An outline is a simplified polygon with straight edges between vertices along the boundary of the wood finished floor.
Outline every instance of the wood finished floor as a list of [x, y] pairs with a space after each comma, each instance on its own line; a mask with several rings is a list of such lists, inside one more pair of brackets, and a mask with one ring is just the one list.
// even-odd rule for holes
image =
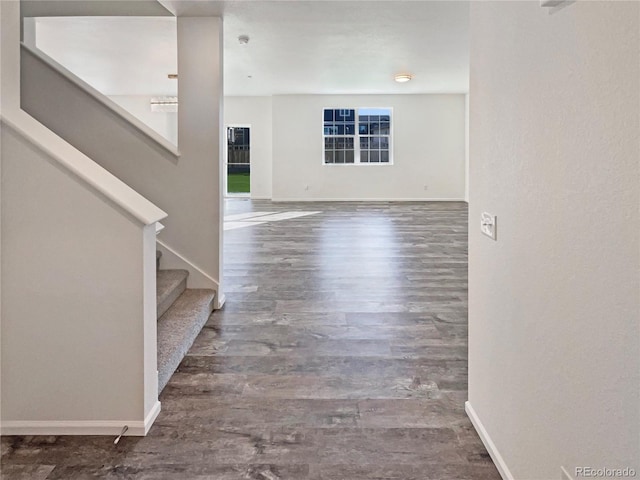
[[465, 203], [324, 203], [284, 204], [236, 199], [225, 202], [228, 215], [257, 211], [277, 212], [311, 210], [323, 213], [233, 230], [225, 232], [225, 308], [214, 313], [162, 394], [162, 412], [146, 438], [125, 437], [117, 447], [111, 437], [6, 437], [2, 439], [2, 479], [57, 480], [83, 479], [348, 480], [497, 480], [501, 479], [464, 412], [467, 381], [467, 209]]

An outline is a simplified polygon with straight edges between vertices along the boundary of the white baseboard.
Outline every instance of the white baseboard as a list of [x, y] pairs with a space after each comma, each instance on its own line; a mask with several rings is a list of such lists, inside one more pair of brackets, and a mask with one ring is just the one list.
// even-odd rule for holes
[[304, 198], [273, 198], [272, 201], [276, 203], [297, 202], [465, 202], [464, 198], [311, 198], [308, 197]]
[[465, 410], [474, 427], [488, 452], [503, 480], [514, 480], [514, 478], [505, 462], [476, 413], [469, 401], [465, 401]]
[[161, 410], [161, 401], [156, 401], [156, 402], [149, 412], [145, 418], [144, 423], [144, 432], [142, 435], [146, 436], [149, 430], [155, 421]]
[[217, 294], [216, 296], [215, 303], [215, 307], [213, 307], [217, 310], [222, 308], [226, 300], [226, 296], [223, 292], [222, 294]]
[[162, 252], [161, 263], [162, 268], [169, 269], [183, 269], [189, 271], [189, 276], [187, 280], [187, 288], [211, 289], [219, 293], [219, 283], [182, 255], [174, 250], [159, 239], [156, 239], [157, 243], [157, 248]]
[[50, 435], [54, 436], [69, 435], [95, 435], [116, 436], [120, 434], [124, 426], [129, 426], [125, 436], [145, 436], [148, 432], [161, 410], [161, 405], [158, 400], [147, 416], [144, 421], [129, 421], [125, 420], [101, 421], [3, 421], [0, 427], [0, 435]]
[[561, 479], [564, 480], [573, 480], [573, 477], [569, 474], [565, 468], [566, 467], [561, 466]]

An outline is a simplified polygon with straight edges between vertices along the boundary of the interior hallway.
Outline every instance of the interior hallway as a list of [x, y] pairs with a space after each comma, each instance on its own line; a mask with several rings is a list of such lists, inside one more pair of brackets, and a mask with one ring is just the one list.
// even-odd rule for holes
[[308, 211], [319, 213], [225, 231], [225, 308], [214, 313], [161, 396], [162, 412], [146, 438], [126, 437], [115, 447], [111, 437], [3, 437], [3, 479], [173, 479], [357, 480], [372, 479], [421, 480], [484, 480], [501, 478], [463, 411], [467, 385], [467, 204], [463, 203], [284, 203], [231, 199], [226, 201], [227, 214], [242, 219], [242, 213]]

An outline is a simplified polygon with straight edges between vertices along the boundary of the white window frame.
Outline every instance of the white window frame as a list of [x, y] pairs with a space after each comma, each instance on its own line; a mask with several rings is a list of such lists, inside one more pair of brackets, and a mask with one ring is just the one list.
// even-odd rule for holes
[[[343, 106], [335, 107], [323, 107], [321, 111], [322, 145], [322, 164], [326, 166], [392, 166], [394, 161], [394, 143], [393, 139], [394, 135], [394, 114], [393, 107], [352, 107], [346, 108]], [[369, 109], [382, 109], [390, 111], [390, 126], [388, 138], [389, 146], [389, 162], [361, 162], [360, 147], [359, 118], [359, 111]], [[324, 135], [324, 114], [325, 110], [355, 110], [355, 131], [354, 135]], [[333, 138], [335, 137], [353, 137], [354, 141], [354, 163], [326, 163], [325, 158], [325, 138]], [[362, 135], [364, 137], [383, 136], [385, 135]]]

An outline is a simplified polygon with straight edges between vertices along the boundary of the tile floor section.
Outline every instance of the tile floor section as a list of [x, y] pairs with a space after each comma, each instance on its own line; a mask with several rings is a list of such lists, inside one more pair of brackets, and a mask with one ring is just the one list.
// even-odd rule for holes
[[63, 479], [218, 480], [245, 479], [286, 480], [499, 480], [499, 475], [464, 412], [467, 383], [467, 213], [465, 203], [360, 203], [286, 204], [232, 198], [225, 203], [231, 223], [286, 212], [311, 212], [315, 214], [232, 229], [225, 233], [225, 276], [227, 303], [223, 309], [214, 313], [161, 396], [162, 412], [146, 438], [126, 437], [115, 447], [111, 437], [6, 437], [2, 439], [2, 479], [57, 480]]

